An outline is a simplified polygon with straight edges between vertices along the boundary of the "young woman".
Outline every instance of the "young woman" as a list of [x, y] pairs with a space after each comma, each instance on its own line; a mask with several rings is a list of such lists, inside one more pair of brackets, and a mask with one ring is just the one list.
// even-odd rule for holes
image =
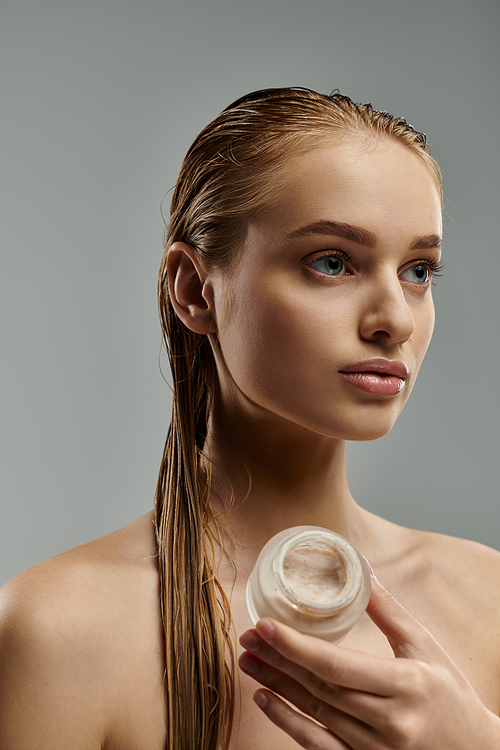
[[[186, 156], [174, 193], [159, 286], [160, 310], [173, 371], [173, 416], [158, 483], [156, 512], [107, 537], [61, 555], [17, 577], [2, 590], [0, 746], [5, 749], [170, 750], [288, 750], [300, 746], [322, 750], [488, 750], [500, 747], [500, 554], [476, 544], [399, 527], [362, 509], [350, 495], [345, 472], [345, 441], [374, 439], [388, 433], [410, 394], [433, 331], [432, 277], [439, 268], [442, 240], [440, 172], [425, 146], [425, 137], [403, 121], [337, 94], [325, 96], [304, 89], [277, 89], [253, 93], [232, 104], [200, 134]], [[252, 628], [245, 604], [245, 582], [264, 543], [281, 529], [302, 524], [325, 526], [345, 536], [369, 561], [375, 573], [368, 611], [340, 645], [328, 644], [267, 619]]]

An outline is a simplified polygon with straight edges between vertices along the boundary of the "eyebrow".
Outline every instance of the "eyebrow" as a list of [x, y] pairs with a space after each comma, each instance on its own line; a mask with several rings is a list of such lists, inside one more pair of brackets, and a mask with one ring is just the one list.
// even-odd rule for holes
[[[376, 235], [368, 230], [346, 223], [333, 221], [321, 220], [302, 227], [294, 231], [288, 235], [287, 239], [294, 239], [313, 234], [322, 235], [327, 235], [340, 237], [364, 246], [371, 248], [375, 247], [377, 243], [377, 239]], [[442, 248], [442, 238], [436, 234], [431, 234], [420, 237], [418, 237], [412, 242], [410, 250], [423, 249]]]
[[347, 239], [368, 247], [374, 247], [376, 244], [376, 237], [373, 233], [361, 228], [345, 223], [332, 221], [322, 220], [300, 228], [288, 235], [288, 239], [294, 239], [312, 234], [327, 235], [333, 235]]
[[422, 236], [415, 239], [410, 247], [410, 250], [421, 249], [431, 249], [435, 248], [442, 249], [443, 243], [441, 236], [434, 234]]

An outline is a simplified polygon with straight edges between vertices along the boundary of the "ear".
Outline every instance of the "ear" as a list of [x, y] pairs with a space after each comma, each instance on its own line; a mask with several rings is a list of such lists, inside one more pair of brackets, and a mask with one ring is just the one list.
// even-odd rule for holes
[[169, 294], [174, 310], [184, 325], [195, 333], [204, 334], [215, 332], [216, 328], [213, 299], [213, 288], [202, 269], [196, 254], [190, 246], [182, 242], [176, 242], [168, 249], [167, 260], [167, 267]]

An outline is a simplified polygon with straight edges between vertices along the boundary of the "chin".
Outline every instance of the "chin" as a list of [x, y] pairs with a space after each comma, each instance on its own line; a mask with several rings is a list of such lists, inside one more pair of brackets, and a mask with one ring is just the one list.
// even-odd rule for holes
[[400, 400], [391, 404], [377, 404], [374, 409], [373, 406], [358, 413], [357, 418], [346, 424], [346, 432], [345, 439], [358, 442], [375, 440], [383, 437], [389, 433], [395, 424], [403, 409], [407, 401], [407, 397], [404, 401]]
[[357, 442], [373, 441], [383, 437], [389, 433], [396, 421], [398, 415], [385, 415], [385, 418], [381, 418], [382, 415], [378, 414], [371, 417], [360, 418], [356, 421], [345, 424], [343, 430], [342, 427], [336, 435], [341, 438], [348, 441]]
[[350, 442], [366, 442], [376, 440], [387, 435], [391, 428], [386, 429], [388, 430], [382, 431], [374, 431], [368, 434], [362, 435], [356, 435], [345, 439]]

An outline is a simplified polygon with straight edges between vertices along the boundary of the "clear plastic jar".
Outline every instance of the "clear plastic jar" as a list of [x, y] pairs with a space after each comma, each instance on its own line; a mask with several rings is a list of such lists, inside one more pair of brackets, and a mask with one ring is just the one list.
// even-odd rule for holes
[[333, 642], [340, 641], [365, 611], [370, 597], [371, 587], [370, 575], [365, 560], [345, 538], [328, 529], [314, 526], [300, 526], [286, 529], [271, 538], [263, 548], [249, 577], [246, 592], [248, 611], [254, 624], [263, 617], [272, 617], [302, 632]]

